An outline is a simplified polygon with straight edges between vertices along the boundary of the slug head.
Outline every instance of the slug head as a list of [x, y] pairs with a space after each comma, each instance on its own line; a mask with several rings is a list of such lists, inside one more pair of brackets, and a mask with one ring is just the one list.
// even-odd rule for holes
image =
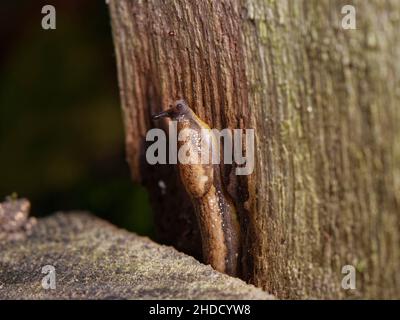
[[168, 117], [174, 120], [189, 113], [190, 109], [186, 102], [183, 100], [179, 100], [175, 102], [175, 104], [168, 109], [152, 116], [152, 119], [155, 120], [162, 118]]

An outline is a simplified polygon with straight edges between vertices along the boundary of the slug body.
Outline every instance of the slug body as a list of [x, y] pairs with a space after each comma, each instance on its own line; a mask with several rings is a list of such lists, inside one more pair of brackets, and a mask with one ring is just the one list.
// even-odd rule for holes
[[238, 267], [240, 244], [240, 228], [235, 207], [232, 200], [224, 190], [218, 163], [213, 165], [211, 160], [206, 163], [202, 161], [195, 161], [201, 158], [204, 153], [218, 148], [216, 139], [209, 126], [200, 119], [188, 106], [185, 101], [181, 100], [176, 102], [173, 107], [154, 116], [153, 119], [168, 117], [177, 122], [178, 142], [178, 152], [184, 152], [186, 157], [190, 160], [196, 160], [183, 163], [178, 161], [179, 172], [182, 183], [191, 199], [196, 215], [202, 239], [202, 249], [204, 262], [211, 265], [214, 269], [235, 276], [239, 273]]

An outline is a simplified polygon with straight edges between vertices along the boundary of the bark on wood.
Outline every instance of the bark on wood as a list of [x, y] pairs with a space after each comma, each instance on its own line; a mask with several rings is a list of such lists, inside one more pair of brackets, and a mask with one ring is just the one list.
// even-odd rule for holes
[[[185, 98], [198, 115], [214, 128], [256, 128], [256, 166], [253, 175], [243, 177], [235, 176], [230, 166], [221, 167], [227, 189], [238, 206], [245, 237], [243, 244], [243, 278], [283, 298], [338, 298], [349, 296], [368, 298], [400, 298], [400, 108], [400, 3], [396, 1], [324, 1], [314, 0], [292, 1], [247, 0], [233, 1], [156, 1], [111, 0], [109, 4], [117, 59], [128, 156], [133, 178], [148, 187], [154, 207], [160, 240], [194, 255], [199, 256], [199, 238], [191, 206], [183, 192], [174, 166], [148, 166], [144, 158], [146, 130], [158, 125], [150, 120], [150, 115], [166, 107], [177, 98]], [[341, 29], [341, 7], [352, 3], [356, 8], [357, 30]], [[346, 291], [341, 288], [342, 267], [349, 264], [357, 268], [356, 291]], [[159, 180], [166, 183], [166, 193], [158, 187]]]

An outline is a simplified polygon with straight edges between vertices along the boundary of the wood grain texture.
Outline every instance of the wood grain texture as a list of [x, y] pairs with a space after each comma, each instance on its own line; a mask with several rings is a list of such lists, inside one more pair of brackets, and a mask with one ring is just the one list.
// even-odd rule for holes
[[[400, 292], [400, 47], [400, 3], [396, 1], [321, 1], [315, 0], [293, 1], [246, 0], [234, 1], [156, 1], [110, 0], [109, 6], [111, 15], [126, 133], [127, 154], [133, 178], [143, 183], [149, 189], [156, 216], [160, 241], [173, 244], [181, 250], [199, 256], [199, 238], [191, 206], [179, 183], [178, 175], [174, 166], [148, 166], [144, 160], [145, 133], [156, 124], [150, 120], [150, 114], [159, 111], [178, 98], [185, 98], [198, 116], [214, 128], [254, 128], [256, 136], [256, 165], [254, 173], [247, 177], [235, 177], [233, 167], [220, 167], [226, 188], [236, 204], [244, 232], [243, 255], [244, 278], [282, 298], [341, 298], [345, 297], [380, 298], [400, 298]], [[349, 263], [357, 268], [357, 290], [349, 292], [341, 288], [341, 267]], [[341, 6], [352, 3], [357, 9], [357, 30], [341, 29]], [[167, 187], [163, 195], [158, 185], [159, 180], [165, 180]]]

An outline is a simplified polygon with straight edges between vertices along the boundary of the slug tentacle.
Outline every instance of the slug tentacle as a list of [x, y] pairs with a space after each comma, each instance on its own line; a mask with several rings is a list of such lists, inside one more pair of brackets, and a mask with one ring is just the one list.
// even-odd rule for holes
[[189, 161], [182, 163], [178, 162], [180, 177], [186, 191], [190, 197], [195, 211], [202, 239], [203, 260], [217, 270], [235, 276], [239, 274], [240, 228], [235, 207], [231, 199], [223, 187], [219, 165], [200, 161], [205, 152], [219, 152], [215, 139], [209, 126], [200, 119], [196, 115], [188, 106], [185, 101], [181, 100], [176, 102], [173, 107], [154, 116], [153, 119], [168, 117], [178, 122], [178, 144], [180, 152], [182, 148]]

